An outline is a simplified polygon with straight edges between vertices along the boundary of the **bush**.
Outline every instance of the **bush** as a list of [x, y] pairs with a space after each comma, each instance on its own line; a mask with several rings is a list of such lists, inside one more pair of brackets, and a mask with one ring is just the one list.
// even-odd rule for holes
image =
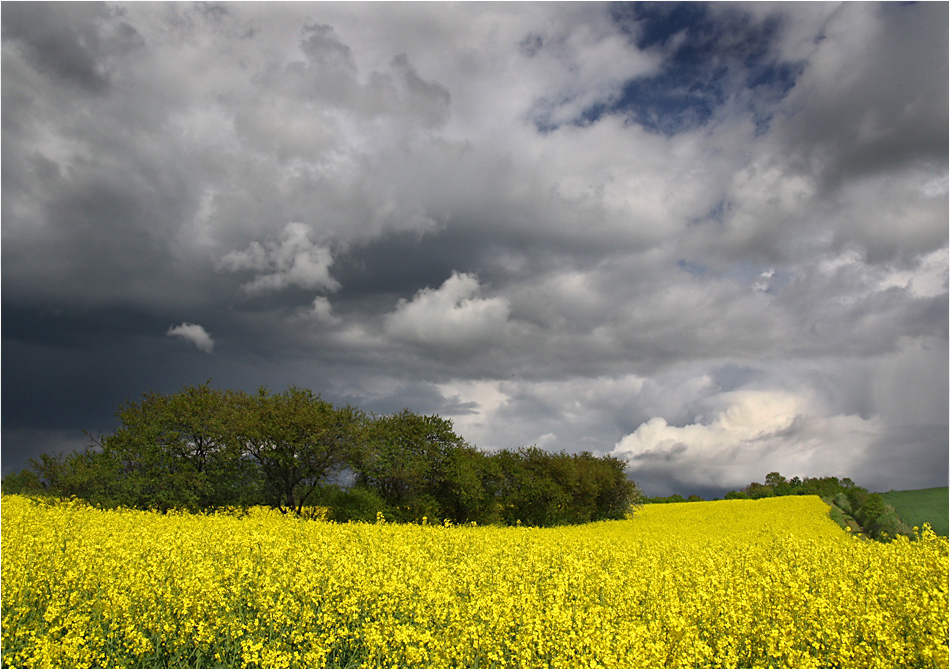
[[[680, 494], [674, 494], [669, 496], [657, 496], [645, 498], [643, 502], [647, 504], [660, 504], [683, 503], [689, 501]], [[698, 496], [690, 496], [690, 501], [693, 497], [698, 499]]]
[[851, 510], [855, 511], [864, 505], [868, 495], [868, 491], [862, 487], [851, 487], [844, 492], [848, 500]]
[[3, 478], [0, 484], [0, 489], [3, 494], [8, 494], [34, 495], [44, 493], [45, 489], [36, 473], [28, 469], [25, 469], [17, 473], [10, 474]]
[[891, 540], [897, 537], [898, 535], [911, 536], [912, 532], [910, 528], [901, 520], [893, 509], [889, 509], [877, 518], [868, 531], [871, 536], [876, 540]]
[[358, 486], [345, 489], [335, 485], [329, 485], [322, 488], [316, 497], [319, 504], [329, 508], [329, 520], [342, 523], [349, 522], [376, 522], [378, 512], [389, 518], [393, 518], [392, 511], [379, 494], [369, 488]]
[[829, 511], [829, 515], [831, 519], [835, 521], [841, 528], [846, 528], [848, 524], [847, 524], [844, 513], [840, 507], [836, 506], [831, 506]]
[[876, 493], [867, 496], [863, 505], [855, 511], [855, 516], [864, 528], [869, 528], [880, 517], [887, 511], [887, 507], [881, 495]]
[[839, 493], [834, 496], [833, 501], [834, 505], [838, 508], [851, 515], [853, 511], [849, 500], [847, 496], [843, 493]]

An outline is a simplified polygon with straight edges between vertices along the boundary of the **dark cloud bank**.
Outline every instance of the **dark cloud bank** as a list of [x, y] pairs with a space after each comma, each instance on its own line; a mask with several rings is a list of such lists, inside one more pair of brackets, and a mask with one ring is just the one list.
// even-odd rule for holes
[[333, 401], [381, 412], [409, 409], [451, 417], [461, 435], [485, 450], [526, 445], [621, 455], [646, 492], [717, 495], [774, 471], [805, 476], [836, 474], [880, 490], [946, 485], [948, 464], [948, 8], [946, 4], [416, 4], [170, 4], [4, 3], [2, 7], [2, 177], [3, 473], [19, 469], [30, 455], [82, 446], [82, 430], [111, 431], [117, 405], [150, 389], [165, 392], [210, 379], [216, 387], [307, 386]]

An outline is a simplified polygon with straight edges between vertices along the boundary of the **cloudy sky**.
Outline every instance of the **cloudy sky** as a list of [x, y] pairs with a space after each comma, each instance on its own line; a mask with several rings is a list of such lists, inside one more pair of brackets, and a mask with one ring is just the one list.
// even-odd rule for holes
[[876, 491], [948, 484], [948, 4], [912, 4], [400, 4], [170, 4], [2, 3], [2, 470], [9, 474], [35, 454], [82, 447], [84, 430], [110, 432], [116, 406], [149, 390], [168, 392], [207, 380], [219, 388], [308, 387], [334, 402], [381, 413], [408, 409], [452, 418], [460, 435], [484, 450], [524, 446], [620, 456], [646, 493], [719, 495], [777, 470], [789, 476], [845, 475]]

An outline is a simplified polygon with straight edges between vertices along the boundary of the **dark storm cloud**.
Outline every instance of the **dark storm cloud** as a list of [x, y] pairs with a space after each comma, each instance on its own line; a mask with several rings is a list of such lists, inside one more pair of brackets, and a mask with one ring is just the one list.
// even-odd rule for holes
[[[51, 3], [12, 3], [2, 8], [3, 39], [17, 44], [27, 59], [35, 68], [49, 73], [67, 85], [74, 85], [92, 94], [106, 93], [110, 79], [99, 61], [105, 41], [100, 34], [101, 21], [109, 17], [105, 5], [86, 3], [55, 4]], [[127, 46], [135, 42], [135, 30], [126, 24], [121, 25], [119, 37]]]
[[[842, 5], [831, 15], [817, 41], [840, 39], [846, 44], [826, 49], [810, 65], [808, 73], [793, 95], [789, 109], [788, 150], [802, 161], [802, 168], [820, 172], [821, 182], [832, 188], [844, 181], [920, 163], [946, 165], [948, 137], [948, 88], [934, 83], [948, 79], [947, 4], [927, 2], [916, 8], [884, 3], [873, 7], [879, 21], [870, 21], [853, 7]], [[866, 47], [859, 59], [846, 46], [847, 41], [861, 41]]]
[[78, 4], [5, 3], [2, 12], [3, 242], [4, 474], [46, 443], [80, 445], [80, 430], [112, 430], [116, 405], [151, 388], [163, 393], [201, 382], [248, 390], [297, 384], [374, 412], [409, 409], [451, 417], [462, 436], [486, 450], [524, 445], [621, 454], [648, 493], [726, 491], [778, 469], [791, 475], [852, 474], [858, 481], [931, 484], [946, 447], [947, 237], [947, 10], [945, 5], [793, 5], [403, 4]]
[[[900, 490], [946, 485], [946, 474], [950, 465], [950, 450], [929, 448], [934, 444], [947, 444], [947, 429], [945, 424], [916, 424], [890, 427], [868, 448], [872, 457], [863, 462], [855, 464], [854, 480], [864, 482], [866, 487], [877, 491]], [[875, 463], [872, 468], [866, 463]]]

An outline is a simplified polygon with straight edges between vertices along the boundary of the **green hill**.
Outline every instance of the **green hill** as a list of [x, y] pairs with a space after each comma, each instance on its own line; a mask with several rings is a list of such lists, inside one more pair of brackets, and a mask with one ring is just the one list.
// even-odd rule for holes
[[947, 486], [927, 489], [900, 491], [891, 491], [881, 494], [886, 503], [892, 506], [899, 517], [910, 527], [916, 526], [921, 527], [926, 521], [938, 535], [948, 536], [948, 504], [950, 504], [950, 490]]

